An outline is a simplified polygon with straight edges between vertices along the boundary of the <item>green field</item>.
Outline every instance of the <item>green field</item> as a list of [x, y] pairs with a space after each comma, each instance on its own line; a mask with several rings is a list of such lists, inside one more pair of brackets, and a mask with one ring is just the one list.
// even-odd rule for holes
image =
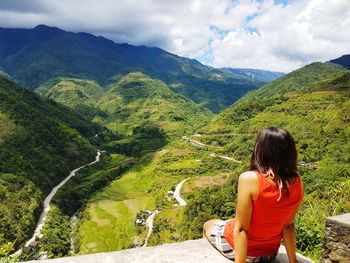
[[[142, 158], [137, 165], [120, 178], [113, 181], [110, 185], [90, 199], [83, 213], [79, 230], [80, 240], [80, 254], [117, 250], [134, 247], [134, 241], [145, 236], [147, 228], [139, 229], [135, 226], [136, 215], [143, 209], [153, 210], [157, 208], [162, 211], [156, 215], [154, 223], [154, 232], [149, 241], [149, 245], [154, 245], [162, 243], [173, 242], [187, 239], [183, 234], [185, 229], [179, 227], [183, 219], [185, 208], [173, 206], [175, 202], [166, 198], [167, 192], [175, 187], [182, 179], [190, 177], [192, 179], [184, 184], [182, 193], [187, 200], [193, 199], [193, 194], [213, 185], [222, 184], [232, 175], [221, 171], [235, 167], [235, 163], [210, 157], [208, 152], [183, 141], [175, 141], [156, 153], [149, 154]], [[164, 223], [171, 227], [164, 228]]]
[[152, 187], [152, 178], [144, 174], [140, 174], [135, 170], [125, 174], [121, 179], [117, 179], [105, 189], [96, 195], [90, 200], [84, 213], [84, 217], [88, 217], [88, 220], [84, 220], [80, 227], [81, 243], [80, 253], [84, 254], [103, 251], [108, 251], [124, 249], [133, 246], [132, 237], [139, 235], [134, 223], [137, 213], [142, 209], [155, 209], [155, 198], [151, 195], [147, 195], [147, 191]]

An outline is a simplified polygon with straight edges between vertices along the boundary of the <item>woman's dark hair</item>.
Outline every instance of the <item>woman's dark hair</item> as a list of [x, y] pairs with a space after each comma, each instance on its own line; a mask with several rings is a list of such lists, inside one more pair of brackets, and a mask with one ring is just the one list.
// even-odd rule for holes
[[290, 182], [290, 179], [298, 175], [297, 164], [297, 153], [295, 143], [293, 137], [289, 133], [289, 132], [281, 128], [275, 127], [270, 127], [263, 130], [258, 136], [255, 143], [251, 161], [250, 169], [264, 173], [267, 173], [271, 169], [275, 175], [281, 178], [284, 190], [288, 191], [286, 181]]

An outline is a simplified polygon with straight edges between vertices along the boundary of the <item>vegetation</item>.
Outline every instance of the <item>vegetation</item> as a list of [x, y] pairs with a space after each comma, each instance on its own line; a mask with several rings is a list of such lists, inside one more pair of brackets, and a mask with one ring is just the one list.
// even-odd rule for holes
[[59, 190], [55, 196], [53, 201], [61, 210], [64, 215], [71, 216], [79, 210], [93, 194], [108, 185], [113, 180], [121, 176], [123, 172], [127, 170], [131, 165], [133, 163], [131, 158], [127, 158], [122, 155], [114, 154], [110, 155], [104, 156], [101, 161], [93, 165], [85, 167], [81, 170], [68, 182]]
[[150, 78], [149, 76], [137, 72], [128, 74], [109, 85], [106, 92], [94, 81], [68, 78], [53, 78], [37, 89], [36, 92], [57, 102], [70, 107], [74, 109], [95, 122], [105, 126], [111, 130], [120, 134], [130, 134], [133, 129], [139, 127], [158, 127], [170, 133], [188, 132], [207, 122], [214, 115], [207, 109], [197, 105], [190, 100], [174, 92], [163, 82], [159, 80]]
[[[57, 193], [45, 228], [40, 250], [46, 250], [51, 257], [68, 255], [72, 236], [69, 217], [79, 211], [74, 251], [80, 254], [123, 249], [141, 245], [147, 229], [135, 225], [135, 219], [144, 209], [161, 211], [155, 217], [153, 234], [148, 242], [152, 245], [201, 237], [203, 223], [210, 218], [229, 218], [234, 216], [237, 176], [247, 170], [254, 140], [259, 130], [273, 125], [285, 128], [293, 134], [297, 143], [300, 164], [299, 171], [305, 186], [305, 199], [297, 218], [298, 250], [315, 259], [320, 255], [325, 217], [350, 211], [350, 76], [350, 72], [339, 65], [328, 63], [313, 63], [249, 93], [211, 120], [213, 113], [221, 111], [248, 91], [263, 84], [244, 75], [253, 71], [219, 70], [204, 66], [195, 61], [178, 57], [159, 49], [116, 44], [108, 40], [83, 33], [75, 34], [44, 26], [40, 26], [27, 33], [42, 36], [28, 39], [32, 48], [24, 48], [29, 43], [16, 42], [10, 37], [0, 43], [5, 51], [0, 54], [0, 66], [16, 80], [27, 85], [42, 95], [52, 99], [48, 100], [17, 86], [6, 76], [0, 76], [0, 258], [4, 258], [27, 239], [32, 232], [39, 214], [43, 197], [74, 168], [91, 161], [97, 152], [93, 145], [107, 151], [100, 162], [82, 169]], [[167, 197], [168, 191], [174, 190], [179, 181], [189, 177], [181, 192], [189, 205], [177, 208], [174, 200]], [[198, 147], [182, 139], [183, 135], [200, 140], [206, 147]], [[190, 136], [196, 131], [201, 134], [200, 138]]]
[[103, 112], [100, 112], [95, 106], [97, 102], [102, 95], [104, 91], [95, 81], [80, 79], [57, 77], [59, 78], [52, 78], [35, 90], [39, 94], [55, 101], [58, 103], [68, 106], [74, 109], [80, 113], [91, 118], [96, 115], [103, 115]]
[[186, 98], [171, 91], [165, 83], [161, 81], [153, 79], [141, 73], [130, 73], [122, 78], [116, 83], [110, 85], [107, 92], [97, 104], [100, 109], [106, 113], [108, 117], [104, 119], [100, 118], [96, 119], [99, 123], [106, 125], [109, 129], [120, 132], [128, 132], [130, 128], [139, 127], [147, 125], [155, 125], [171, 133], [189, 130], [208, 121], [212, 114], [207, 109], [198, 106]]
[[146, 126], [140, 126], [133, 128], [131, 136], [126, 137], [118, 140], [110, 140], [105, 143], [100, 145], [102, 149], [106, 150], [110, 152], [118, 153], [136, 157], [140, 157], [148, 152], [152, 152], [157, 150], [161, 148], [167, 144], [168, 138], [165, 132], [161, 129], [155, 126], [148, 125]]
[[0, 234], [0, 258], [1, 262], [5, 263], [16, 262], [18, 261], [16, 260], [18, 259], [9, 257], [10, 253], [11, 252], [13, 251], [14, 243], [12, 242], [6, 242], [5, 237], [4, 239], [4, 234]]
[[[145, 191], [141, 197], [132, 196], [132, 203], [148, 209], [161, 209], [154, 222], [154, 233], [148, 243], [152, 245], [201, 237], [203, 223], [210, 218], [221, 218], [226, 219], [234, 216], [236, 188], [236, 176], [248, 168], [253, 143], [258, 132], [265, 127], [276, 125], [288, 129], [295, 137], [300, 155], [299, 160], [304, 162], [299, 169], [304, 181], [306, 195], [304, 203], [297, 218], [298, 248], [301, 252], [315, 259], [319, 256], [326, 217], [348, 211], [350, 203], [346, 198], [349, 193], [349, 135], [348, 123], [350, 119], [349, 109], [349, 72], [335, 65], [315, 63], [288, 75], [268, 85], [244, 97], [230, 108], [214, 118], [212, 122], [200, 130], [200, 140], [208, 145], [202, 148], [172, 139], [166, 147], [153, 156], [151, 161], [140, 164], [131, 174], [135, 181], [147, 178], [148, 184], [138, 185], [140, 191]], [[81, 237], [89, 237], [82, 243], [81, 252], [86, 253], [116, 249], [121, 249], [132, 246], [134, 239], [142, 236], [133, 224], [136, 214], [141, 208], [132, 212], [130, 208], [110, 209], [110, 201], [115, 199], [130, 203], [128, 192], [122, 197], [114, 197], [117, 191], [108, 190], [97, 199], [92, 199], [80, 231]], [[165, 198], [168, 189], [173, 189], [177, 182], [186, 177], [191, 177], [190, 181], [185, 183], [183, 193], [189, 205], [184, 208], [172, 208], [173, 204]], [[128, 226], [124, 233], [123, 239], [126, 243], [117, 245], [120, 239], [104, 236], [108, 243], [104, 242], [97, 244], [93, 241], [98, 233], [111, 233], [119, 223]], [[111, 211], [119, 215], [123, 214], [122, 222], [117, 223], [105, 214]], [[210, 155], [213, 151], [217, 156], [225, 155], [242, 162], [226, 160]], [[223, 173], [228, 173], [226, 181], [219, 181]], [[123, 188], [123, 178], [114, 183]], [[99, 223], [106, 219], [110, 220], [107, 226]], [[289, 85], [290, 93], [284, 88]], [[205, 188], [197, 187], [205, 184]], [[147, 199], [150, 203], [145, 202], [143, 198]], [[93, 236], [90, 229], [94, 229]], [[128, 181], [127, 185], [133, 184]]]
[[[198, 236], [198, 234], [188, 232], [204, 218], [200, 218], [197, 223], [190, 217], [194, 224], [184, 225], [182, 220], [185, 216], [183, 207], [174, 207], [174, 201], [166, 199], [169, 190], [174, 188], [183, 178], [192, 178], [184, 184], [189, 187], [184, 193], [185, 199], [190, 202], [204, 189], [213, 185], [222, 184], [232, 178], [238, 165], [232, 162], [210, 156], [207, 150], [192, 146], [185, 142], [172, 139], [163, 149], [156, 152], [147, 154], [138, 161], [136, 165], [119, 179], [115, 180], [111, 185], [90, 199], [82, 217], [79, 233], [81, 237], [80, 253], [90, 253], [123, 249], [132, 247], [145, 237], [145, 227], [141, 232], [135, 224], [136, 215], [143, 209], [153, 210], [157, 209], [162, 211], [155, 218], [155, 233], [149, 241], [151, 245], [188, 239]], [[226, 195], [222, 203], [230, 202], [234, 204], [234, 199], [228, 200], [230, 195]], [[216, 211], [210, 208], [214, 203], [209, 203], [201, 207], [208, 206], [207, 211]], [[227, 209], [226, 216], [232, 213], [234, 206]], [[225, 193], [219, 191], [214, 198]], [[197, 212], [192, 212], [195, 217]]]
[[15, 85], [12, 81], [0, 76], [0, 204], [0, 231], [3, 235], [5, 242], [14, 242], [16, 248], [31, 235], [40, 211], [42, 198], [72, 169], [93, 159], [95, 154], [95, 150], [86, 138], [92, 135], [98, 131], [98, 127], [94, 124], [89, 123], [85, 118], [67, 108], [48, 101]]
[[67, 215], [63, 214], [57, 206], [51, 205], [50, 213], [49, 214], [45, 225], [42, 232], [44, 237], [40, 241], [40, 250], [45, 251], [50, 258], [55, 257], [61, 257], [66, 255], [70, 252], [71, 244], [71, 233], [72, 231], [70, 219]]
[[[147, 195], [152, 183], [152, 178], [148, 176], [144, 176], [143, 173], [139, 175], [134, 171], [140, 171], [142, 164], [136, 166], [130, 171], [123, 175], [121, 178], [114, 181], [106, 188], [98, 193], [89, 200], [83, 213], [79, 229], [80, 250], [80, 254], [117, 250], [133, 247], [133, 238], [139, 233], [135, 225], [135, 218], [137, 213], [142, 209], [146, 208], [151, 209], [155, 209], [155, 201], [153, 196]], [[139, 163], [146, 163], [150, 161], [150, 157], [146, 156]]]

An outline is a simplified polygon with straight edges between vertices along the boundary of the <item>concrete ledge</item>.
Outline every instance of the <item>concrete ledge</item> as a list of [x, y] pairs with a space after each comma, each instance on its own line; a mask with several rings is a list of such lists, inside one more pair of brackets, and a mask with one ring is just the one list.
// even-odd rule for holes
[[[178, 243], [166, 244], [153, 247], [137, 248], [113, 252], [101, 253], [54, 259], [43, 260], [39, 261], [41, 263], [66, 263], [70, 262], [77, 263], [128, 263], [132, 262], [141, 263], [173, 263], [177, 262], [196, 263], [225, 263], [232, 262], [224, 257], [212, 247], [206, 239], [201, 239], [197, 240], [191, 240]], [[280, 252], [275, 262], [289, 262], [284, 248], [282, 245], [280, 248]], [[311, 260], [299, 255], [298, 256], [301, 262], [312, 262]], [[28, 261], [32, 263], [39, 263], [36, 261]]]

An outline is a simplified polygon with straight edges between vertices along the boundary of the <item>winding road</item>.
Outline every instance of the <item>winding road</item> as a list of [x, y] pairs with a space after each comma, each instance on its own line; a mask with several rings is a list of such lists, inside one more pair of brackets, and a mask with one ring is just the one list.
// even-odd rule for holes
[[[196, 146], [200, 147], [204, 147], [209, 146], [205, 144], [195, 140], [191, 139], [186, 136], [183, 136], [182, 138], [187, 141]], [[235, 159], [228, 156], [221, 156], [214, 154], [216, 153], [211, 153], [210, 156], [215, 157], [222, 158], [220, 159], [225, 159], [231, 161], [233, 161], [237, 163], [243, 163], [240, 161]]]
[[183, 136], [182, 138], [187, 141], [194, 145], [200, 147], [202, 147], [209, 146], [198, 141], [194, 140], [191, 139], [186, 136]]
[[[45, 224], [47, 217], [48, 213], [50, 210], [50, 204], [52, 199], [60, 188], [72, 177], [75, 176], [76, 172], [85, 167], [89, 165], [91, 165], [100, 161], [101, 151], [98, 151], [95, 160], [92, 162], [84, 165], [71, 171], [69, 175], [64, 179], [56, 186], [52, 189], [50, 193], [45, 199], [43, 205], [43, 210], [40, 216], [36, 227], [33, 236], [25, 243], [25, 247], [29, 247], [29, 246], [32, 242], [36, 240], [37, 236], [40, 240], [43, 236], [42, 232], [41, 231]], [[16, 256], [21, 254], [22, 253], [22, 249], [17, 250], [13, 255]]]
[[150, 213], [146, 221], [146, 224], [148, 228], [148, 232], [146, 237], [145, 242], [142, 247], [146, 247], [150, 236], [152, 234], [153, 228], [153, 223], [155, 215], [160, 211], [156, 210], [154, 211], [147, 211]]
[[[153, 223], [155, 215], [160, 211], [156, 210], [154, 211], [148, 211], [149, 215], [146, 221], [146, 224], [148, 228], [148, 232], [143, 247], [146, 247], [150, 236], [151, 236], [153, 229]], [[188, 178], [183, 180], [177, 185], [173, 194], [173, 197], [177, 200], [178, 204], [178, 206], [186, 206], [186, 202], [181, 195], [180, 191], [183, 185], [186, 181], [190, 179], [191, 178]], [[196, 146], [201, 147], [206, 147], [209, 146], [201, 142], [191, 139], [186, 136], [181, 137], [186, 141]], [[227, 160], [236, 162], [237, 163], [241, 163], [241, 161], [235, 159], [228, 156], [215, 155], [217, 154], [211, 152], [210, 156], [212, 157], [216, 157]]]
[[233, 161], [237, 163], [243, 163], [240, 161], [235, 159], [228, 156], [219, 156], [214, 153], [211, 153], [210, 156], [215, 157], [221, 158], [224, 159], [231, 161]]
[[190, 179], [191, 178], [187, 178], [187, 179], [182, 180], [176, 187], [173, 195], [176, 200], [178, 201], [180, 207], [181, 206], [186, 206], [186, 202], [182, 197], [180, 191], [183, 185], [186, 181]]
[[[153, 229], [153, 223], [155, 215], [159, 212], [161, 212], [157, 210], [153, 211], [146, 210], [149, 214], [149, 215], [146, 221], [146, 224], [148, 228], [148, 232], [144, 243], [142, 247], [146, 247], [150, 236], [151, 236]], [[178, 202], [180, 207], [181, 206], [186, 206], [186, 202], [182, 197], [180, 193], [180, 191], [183, 185], [186, 181], [190, 179], [191, 178], [189, 178], [182, 180], [176, 187], [174, 193], [174, 197]]]

